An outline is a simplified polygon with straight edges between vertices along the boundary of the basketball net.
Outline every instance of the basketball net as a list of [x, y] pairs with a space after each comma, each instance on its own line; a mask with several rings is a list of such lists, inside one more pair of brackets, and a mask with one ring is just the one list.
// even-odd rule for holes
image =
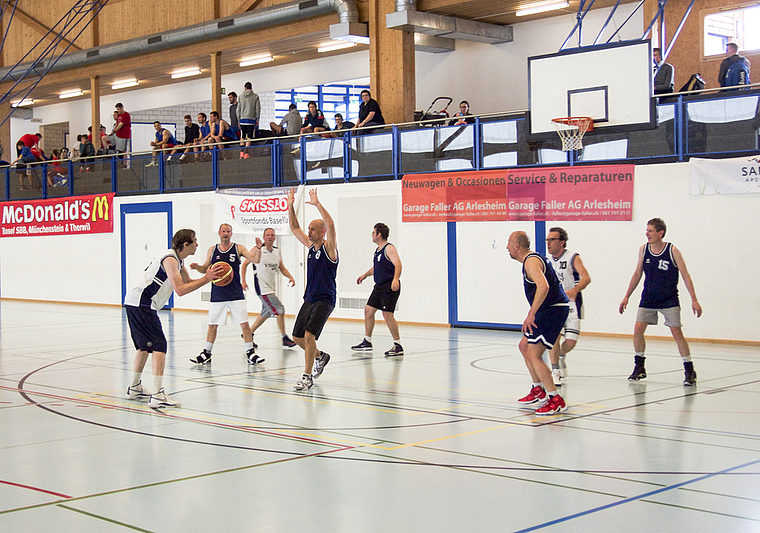
[[593, 119], [589, 117], [564, 117], [552, 119], [559, 136], [562, 141], [562, 150], [567, 152], [582, 149], [582, 139], [585, 133], [593, 130]]

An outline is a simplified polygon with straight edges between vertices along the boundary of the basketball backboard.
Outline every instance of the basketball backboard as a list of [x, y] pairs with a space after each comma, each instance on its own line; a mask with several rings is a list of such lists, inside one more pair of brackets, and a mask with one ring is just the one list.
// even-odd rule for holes
[[652, 128], [656, 126], [655, 104], [652, 95], [653, 65], [650, 40], [637, 40], [606, 45], [585, 47], [552, 54], [528, 58], [529, 102], [529, 135], [535, 138], [547, 135], [556, 135], [552, 119], [561, 117], [586, 116], [594, 118], [594, 131], [605, 133]]

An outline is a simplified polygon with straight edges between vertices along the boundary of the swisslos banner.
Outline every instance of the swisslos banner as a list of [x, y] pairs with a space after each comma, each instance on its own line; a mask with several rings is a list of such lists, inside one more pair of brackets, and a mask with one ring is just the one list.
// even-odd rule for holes
[[70, 197], [44, 200], [5, 202], [0, 204], [2, 211], [2, 225], [0, 232], [2, 237], [20, 237], [46, 235], [63, 235], [109, 233], [113, 233], [113, 193], [97, 195]]
[[287, 188], [278, 188], [274, 189], [231, 189], [217, 190], [215, 205], [215, 228], [224, 223], [231, 224], [234, 232], [261, 235], [266, 228], [273, 228], [278, 235], [290, 233], [289, 220], [287, 204]]
[[690, 176], [690, 194], [695, 195], [728, 194], [737, 194], [756, 193], [760, 192], [760, 156], [747, 157], [715, 160], [707, 159], [691, 158], [689, 162]]
[[404, 176], [402, 183], [403, 222], [458, 221], [555, 221], [566, 220], [605, 221], [632, 221], [634, 165], [605, 165], [600, 166], [552, 167], [462, 172]]

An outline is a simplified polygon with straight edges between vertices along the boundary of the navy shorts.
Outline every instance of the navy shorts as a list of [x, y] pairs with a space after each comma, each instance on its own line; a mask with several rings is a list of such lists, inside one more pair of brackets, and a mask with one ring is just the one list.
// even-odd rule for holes
[[137, 307], [128, 305], [125, 306], [127, 317], [132, 339], [136, 349], [140, 351], [167, 353], [167, 342], [162, 329], [162, 325], [156, 311], [150, 308], [144, 307]]
[[241, 124], [241, 139], [247, 139], [251, 140], [255, 139], [255, 134], [257, 127], [255, 124]]
[[569, 314], [569, 306], [565, 305], [560, 305], [539, 309], [536, 315], [532, 334], [525, 331], [524, 335], [527, 339], [529, 343], [542, 343], [547, 349], [551, 349], [558, 338], [567, 319]]
[[398, 299], [400, 295], [400, 285], [398, 291], [392, 291], [391, 288], [392, 281], [376, 285], [375, 285], [375, 286], [368, 300], [367, 305], [370, 307], [381, 310], [381, 311], [393, 313], [395, 310]]
[[319, 339], [320, 334], [334, 307], [328, 303], [323, 301], [315, 302], [304, 302], [297, 316], [292, 333], [294, 337], [303, 338], [306, 331], [314, 335], [315, 339]]

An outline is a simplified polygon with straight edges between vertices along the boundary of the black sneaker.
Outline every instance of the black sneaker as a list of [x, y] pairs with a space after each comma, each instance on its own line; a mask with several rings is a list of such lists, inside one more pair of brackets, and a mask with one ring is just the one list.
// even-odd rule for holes
[[394, 343], [393, 347], [390, 350], [386, 351], [384, 355], [387, 357], [403, 356], [404, 355], [404, 351], [402, 346], [398, 343]]
[[637, 381], [646, 378], [647, 376], [645, 368], [643, 365], [636, 365], [632, 373], [628, 378], [629, 381]]
[[264, 362], [265, 360], [266, 359], [262, 358], [255, 354], [255, 348], [254, 348], [247, 350], [246, 356], [249, 364], [254, 365]]
[[350, 347], [355, 351], [371, 351], [372, 349], [372, 343], [368, 341], [365, 339], [363, 339], [362, 342], [357, 345]]
[[197, 364], [206, 364], [211, 362], [212, 354], [204, 348], [198, 356], [194, 358], [190, 358], [190, 362]]
[[292, 348], [293, 347], [297, 346], [297, 344], [290, 338], [286, 335], [282, 337], [282, 343], [284, 347]]
[[328, 353], [324, 352], [320, 352], [320, 356], [316, 358], [313, 366], [312, 377], [315, 379], [319, 377], [323, 372], [325, 367], [328, 363], [331, 357]]
[[695, 386], [697, 379], [697, 375], [693, 367], [693, 362], [684, 363], [685, 372], [685, 376], [683, 384], [687, 386]]

